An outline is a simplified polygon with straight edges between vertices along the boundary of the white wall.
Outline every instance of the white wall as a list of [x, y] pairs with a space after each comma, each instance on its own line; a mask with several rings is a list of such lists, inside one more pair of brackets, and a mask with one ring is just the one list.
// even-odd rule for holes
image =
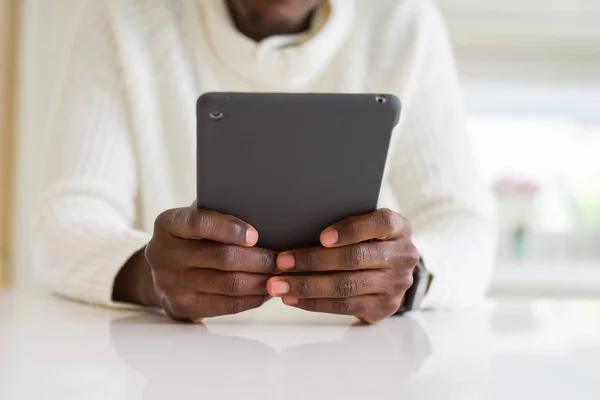
[[10, 250], [11, 243], [10, 228], [12, 220], [11, 199], [12, 173], [14, 129], [14, 120], [12, 112], [14, 108], [14, 68], [16, 64], [14, 47], [17, 39], [16, 34], [17, 25], [13, 19], [16, 12], [16, 1], [10, 0], [0, 1], [0, 288], [8, 285], [11, 279], [10, 260]]
[[595, 0], [437, 0], [447, 18], [457, 46], [490, 50], [515, 52], [521, 50], [528, 50], [536, 54], [556, 55], [561, 57], [572, 56], [600, 58], [599, 46], [600, 42], [600, 2]]
[[516, 81], [569, 84], [576, 82], [586, 84], [600, 81], [600, 6], [599, 0], [438, 0], [442, 10], [447, 19], [459, 60], [459, 66], [463, 77], [471, 81], [510, 80]]
[[39, 186], [43, 164], [46, 135], [44, 134], [49, 116], [55, 103], [56, 93], [60, 85], [63, 71], [73, 35], [74, 25], [82, 4], [82, 0], [23, 0], [21, 12], [21, 39], [19, 81], [19, 104], [17, 120], [17, 144], [18, 150], [17, 181], [15, 227], [15, 252], [13, 256], [15, 267], [15, 285], [32, 285], [28, 233], [30, 217], [35, 207], [44, 206], [37, 203], [40, 193], [36, 190]]

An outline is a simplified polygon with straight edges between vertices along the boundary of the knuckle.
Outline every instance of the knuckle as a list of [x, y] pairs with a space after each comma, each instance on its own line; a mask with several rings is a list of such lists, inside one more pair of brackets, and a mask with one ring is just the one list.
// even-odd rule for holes
[[394, 267], [397, 261], [398, 257], [398, 243], [391, 241], [379, 242], [377, 248], [379, 252], [378, 256], [382, 267], [389, 268]]
[[385, 287], [385, 281], [383, 278], [386, 274], [383, 272], [378, 272], [374, 273], [367, 273], [359, 275], [355, 278], [357, 285], [357, 294], [362, 289], [377, 289], [381, 287]]
[[[386, 294], [382, 294], [377, 296], [373, 309], [373, 313], [378, 315], [378, 318], [384, 318], [389, 315], [393, 314], [396, 310], [392, 310], [396, 301], [393, 295]], [[398, 308], [401, 306], [398, 302]]]
[[314, 271], [319, 269], [320, 261], [320, 257], [317, 252], [313, 251], [303, 251], [295, 253], [296, 261], [296, 265], [303, 265], [307, 271]]
[[420, 253], [416, 246], [413, 244], [411, 242], [406, 251], [407, 262], [409, 262], [411, 266], [412, 267], [416, 266], [420, 260]]
[[165, 222], [168, 232], [175, 232], [182, 229], [180, 227], [192, 228], [191, 219], [192, 219], [192, 215], [191, 211], [187, 208], [181, 208], [173, 210], [169, 217]]
[[234, 269], [238, 265], [239, 257], [237, 249], [233, 246], [225, 245], [221, 247], [220, 261], [222, 266], [226, 269]]
[[316, 270], [318, 266], [319, 263], [317, 254], [315, 252], [309, 251], [310, 252], [305, 252], [306, 266], [308, 270]]
[[347, 276], [343, 276], [336, 279], [334, 285], [334, 290], [335, 294], [342, 298], [349, 297], [353, 296], [358, 290], [358, 285], [355, 279]]
[[181, 263], [177, 254], [178, 254], [164, 244], [152, 238], [143, 251], [143, 255], [153, 271], [160, 271], [162, 270], [169, 271], [177, 270]]
[[194, 216], [196, 211], [189, 208], [182, 208], [177, 210], [175, 216], [172, 220], [173, 224], [180, 224], [189, 228], [193, 228]]
[[339, 314], [345, 314], [349, 313], [353, 311], [353, 307], [352, 303], [350, 299], [341, 299], [335, 302], [335, 312]]
[[230, 314], [237, 314], [245, 310], [245, 306], [243, 298], [239, 297], [235, 297], [235, 298], [230, 299], [227, 304], [227, 313]]
[[239, 294], [242, 290], [244, 286], [244, 279], [241, 274], [233, 273], [228, 275], [225, 279], [224, 286], [224, 293], [232, 295]]
[[213, 231], [215, 227], [212, 217], [205, 212], [194, 210], [194, 213], [190, 212], [188, 215], [186, 222], [190, 229], [198, 233], [201, 237], [207, 236], [209, 232]]
[[304, 280], [300, 283], [299, 288], [299, 293], [300, 297], [304, 298], [306, 297], [310, 297], [313, 295], [315, 287], [314, 283], [309, 280]]
[[356, 245], [347, 248], [346, 254], [346, 262], [349, 267], [357, 268], [365, 264], [369, 257], [369, 250], [366, 246], [360, 245]]
[[381, 224], [386, 230], [391, 232], [395, 231], [398, 227], [399, 223], [398, 221], [397, 214], [388, 208], [383, 208], [379, 210], [380, 220]]
[[186, 296], [181, 295], [177, 295], [169, 300], [169, 307], [172, 313], [177, 316], [182, 317], [187, 316], [190, 306], [189, 302]]
[[268, 251], [261, 251], [258, 255], [258, 262], [260, 266], [261, 271], [266, 272], [273, 272], [276, 268], [276, 259], [277, 253]]
[[401, 297], [397, 297], [388, 300], [383, 308], [383, 309], [387, 317], [388, 316], [394, 314], [399, 310], [402, 305], [403, 298]]
[[411, 288], [414, 282], [414, 279], [412, 275], [407, 273], [408, 274], [404, 274], [398, 278], [397, 284], [398, 288], [405, 291]]
[[154, 225], [155, 231], [168, 230], [169, 226], [169, 221], [171, 221], [173, 217], [174, 211], [174, 209], [170, 209], [164, 211], [159, 214], [155, 220], [155, 224]]
[[210, 273], [207, 273], [203, 280], [203, 282], [206, 286], [219, 288], [222, 284], [222, 276], [219, 272], [212, 270], [208, 270], [206, 271]]
[[318, 311], [318, 304], [316, 299], [306, 299], [301, 301], [304, 309], [308, 311]]
[[191, 300], [191, 305], [196, 306], [203, 304], [205, 300], [205, 296], [203, 293], [199, 292], [195, 292]]

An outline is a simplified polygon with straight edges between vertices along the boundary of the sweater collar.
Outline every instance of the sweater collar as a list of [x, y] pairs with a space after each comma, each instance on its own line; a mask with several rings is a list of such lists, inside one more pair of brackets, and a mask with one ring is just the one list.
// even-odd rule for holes
[[331, 0], [317, 12], [308, 32], [295, 35], [278, 35], [267, 38], [257, 43], [237, 30], [224, 0], [200, 0], [201, 29], [209, 48], [221, 66], [247, 83], [262, 90], [283, 91], [299, 91], [314, 80], [328, 65], [351, 31], [354, 22], [355, 0]]

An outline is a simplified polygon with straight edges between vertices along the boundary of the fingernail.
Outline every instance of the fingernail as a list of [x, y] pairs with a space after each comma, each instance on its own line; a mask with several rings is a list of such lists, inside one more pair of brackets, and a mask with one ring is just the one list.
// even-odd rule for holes
[[331, 246], [335, 245], [338, 241], [339, 237], [337, 230], [332, 228], [327, 228], [321, 235], [321, 242], [323, 246]]
[[277, 267], [282, 270], [288, 270], [294, 268], [295, 264], [295, 258], [293, 255], [289, 254], [279, 254], [276, 261], [277, 263]]
[[203, 322], [203, 318], [195, 318], [197, 319], [192, 319], [192, 322], [195, 324], [201, 324]]
[[246, 232], [246, 244], [251, 246], [255, 245], [258, 241], [258, 237], [259, 237], [258, 233], [255, 229], [251, 228], [248, 228]]
[[271, 295], [278, 296], [288, 293], [290, 289], [290, 287], [288, 283], [284, 281], [272, 281], [270, 285], [270, 291]]
[[282, 300], [284, 304], [289, 305], [296, 305], [299, 303], [299, 299], [294, 297], [283, 297]]

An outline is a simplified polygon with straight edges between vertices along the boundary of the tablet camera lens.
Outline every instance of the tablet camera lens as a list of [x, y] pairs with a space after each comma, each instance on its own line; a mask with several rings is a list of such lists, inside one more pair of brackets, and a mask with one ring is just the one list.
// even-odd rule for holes
[[214, 120], [221, 120], [223, 118], [224, 114], [222, 112], [216, 111], [214, 111], [210, 113], [210, 118], [212, 118]]
[[375, 97], [377, 98], [376, 99], [377, 103], [382, 104], [386, 103], [387, 101], [386, 97], [379, 95]]

